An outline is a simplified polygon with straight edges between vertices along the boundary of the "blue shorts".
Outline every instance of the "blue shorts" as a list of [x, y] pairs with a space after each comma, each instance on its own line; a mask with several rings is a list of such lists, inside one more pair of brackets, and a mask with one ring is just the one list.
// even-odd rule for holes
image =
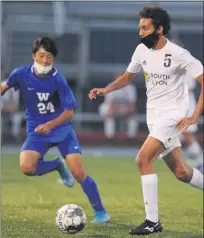
[[62, 156], [64, 157], [70, 154], [77, 153], [81, 153], [81, 148], [75, 133], [73, 130], [70, 130], [67, 135], [67, 136], [63, 141], [56, 143], [52, 143], [44, 141], [37, 140], [33, 138], [30, 136], [26, 139], [21, 149], [21, 151], [32, 150], [37, 152], [41, 154], [42, 158], [45, 155], [50, 148], [57, 146]]

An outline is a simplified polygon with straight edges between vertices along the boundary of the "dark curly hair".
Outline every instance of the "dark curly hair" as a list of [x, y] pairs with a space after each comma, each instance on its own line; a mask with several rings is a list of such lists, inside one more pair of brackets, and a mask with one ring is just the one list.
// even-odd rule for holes
[[154, 26], [156, 30], [161, 26], [163, 27], [163, 35], [167, 35], [171, 28], [171, 23], [169, 15], [168, 15], [167, 11], [157, 6], [145, 6], [140, 12], [139, 14], [140, 18], [150, 18], [152, 19], [152, 23]]
[[55, 57], [57, 56], [58, 52], [57, 47], [55, 41], [48, 37], [37, 37], [34, 41], [32, 47], [32, 53], [35, 54], [41, 47], [45, 50], [50, 53]]

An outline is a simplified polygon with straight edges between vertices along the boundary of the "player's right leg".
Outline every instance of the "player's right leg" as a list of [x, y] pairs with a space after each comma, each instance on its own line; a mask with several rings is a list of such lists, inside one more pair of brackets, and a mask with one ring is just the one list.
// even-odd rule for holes
[[43, 157], [48, 150], [50, 146], [50, 144], [45, 142], [34, 140], [33, 140], [28, 137], [24, 143], [21, 150], [20, 157], [20, 168], [23, 173], [28, 176], [41, 176], [53, 171], [58, 171], [61, 177], [63, 177], [64, 184], [70, 187], [72, 187], [74, 183], [73, 177], [60, 158], [57, 158], [53, 160], [43, 161]]
[[104, 223], [109, 221], [110, 220], [110, 216], [109, 215], [106, 211], [103, 205], [99, 191], [96, 183], [92, 177], [86, 174], [86, 172], [82, 164], [82, 159], [80, 146], [74, 131], [70, 131], [69, 135], [67, 137], [63, 142], [58, 145], [58, 147], [61, 153], [66, 160], [71, 171], [73, 175], [76, 180], [81, 186], [95, 212], [95, 219], [91, 222], [96, 223]]
[[194, 168], [192, 169], [186, 162], [183, 157], [182, 152], [180, 147], [178, 147], [174, 149], [169, 153], [163, 157], [164, 160], [167, 165], [174, 174], [175, 174], [176, 178], [183, 182], [187, 183], [203, 191], [204, 187], [203, 175], [198, 169]]
[[146, 235], [158, 232], [159, 231], [161, 232], [163, 228], [159, 220], [158, 207], [158, 179], [153, 167], [153, 161], [159, 154], [165, 150], [164, 146], [163, 146], [162, 142], [155, 138], [149, 136], [143, 145], [138, 154], [136, 158], [136, 162], [138, 166], [141, 176], [142, 185], [144, 202], [145, 206], [146, 219], [142, 224], [137, 227], [130, 230], [129, 233], [132, 235]]

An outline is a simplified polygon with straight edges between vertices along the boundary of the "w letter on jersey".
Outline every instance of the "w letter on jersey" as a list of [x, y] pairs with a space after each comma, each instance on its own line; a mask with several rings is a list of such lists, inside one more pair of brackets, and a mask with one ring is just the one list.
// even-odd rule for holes
[[56, 111], [55, 110], [53, 103], [52, 105], [52, 102], [47, 102], [49, 98], [50, 93], [37, 93], [38, 98], [40, 102], [37, 105], [38, 109], [40, 114], [47, 114], [48, 112], [52, 113]]
[[39, 101], [48, 101], [48, 98], [50, 94], [48, 93], [37, 93], [37, 95], [39, 99]]

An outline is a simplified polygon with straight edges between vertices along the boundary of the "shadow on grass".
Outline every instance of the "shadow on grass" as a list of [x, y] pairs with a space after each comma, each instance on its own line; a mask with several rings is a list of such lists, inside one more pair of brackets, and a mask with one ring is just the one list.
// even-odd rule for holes
[[[37, 220], [33, 217], [29, 220], [24, 221], [22, 218], [18, 220], [7, 217], [7, 219], [3, 218], [2, 221], [2, 238], [61, 238], [69, 237], [68, 236], [60, 232], [57, 228], [54, 223], [48, 223], [48, 221], [41, 220]], [[95, 225], [88, 223], [84, 230], [73, 237], [80, 238], [128, 238], [133, 237], [128, 234], [129, 229], [135, 226], [123, 223], [122, 223], [112, 221], [106, 224], [95, 224]], [[203, 234], [194, 234], [186, 232], [170, 230], [165, 230], [161, 233], [159, 233], [145, 237], [155, 238], [153, 237], [175, 238], [203, 238]]]
[[181, 238], [203, 238], [203, 234], [193, 234], [190, 232], [182, 232], [170, 230], [165, 230], [160, 234], [163, 235], [162, 237], [166, 237], [165, 236], [167, 237], [178, 238], [176, 237]]
[[83, 237], [85, 238], [111, 238], [111, 236], [97, 235], [89, 235], [87, 236]]
[[[107, 234], [109, 235], [92, 235], [84, 236], [84, 238], [111, 238], [115, 237], [120, 238], [128, 238], [132, 237], [132, 236], [128, 234], [129, 229], [135, 227], [129, 224], [126, 224], [114, 222], [108, 222], [110, 223], [97, 225], [99, 228], [101, 233]], [[203, 234], [194, 234], [190, 232], [186, 232], [171, 230], [163, 230], [163, 232], [159, 233], [161, 232], [152, 235], [146, 236], [144, 237], [156, 237], [175, 238], [202, 238], [204, 237]]]

